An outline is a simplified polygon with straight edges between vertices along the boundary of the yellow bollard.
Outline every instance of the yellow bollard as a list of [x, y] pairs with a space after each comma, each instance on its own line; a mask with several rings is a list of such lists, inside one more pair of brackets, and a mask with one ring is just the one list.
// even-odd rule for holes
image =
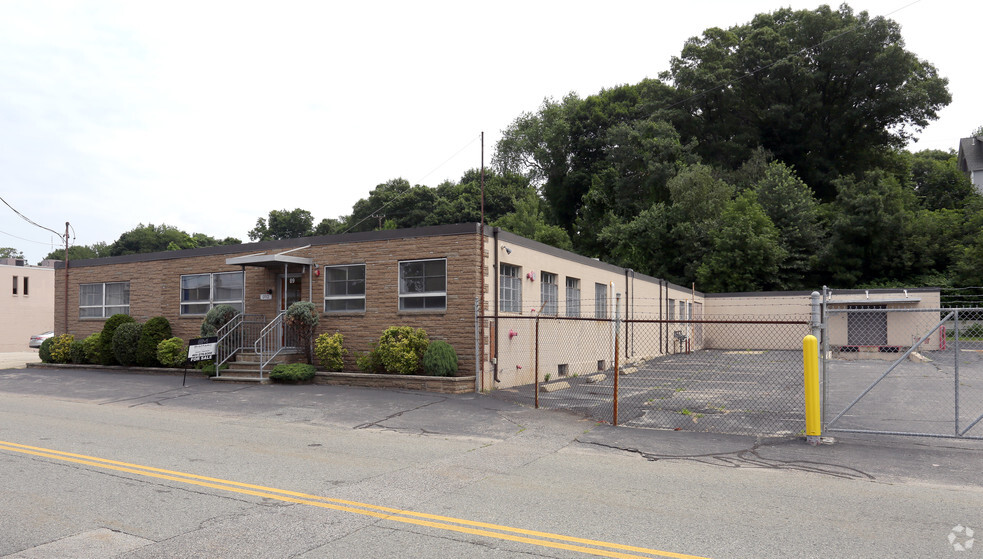
[[821, 427], [820, 404], [819, 369], [818, 362], [818, 339], [814, 336], [808, 335], [803, 338], [803, 355], [805, 399], [806, 433], [807, 442], [812, 445], [820, 445]]

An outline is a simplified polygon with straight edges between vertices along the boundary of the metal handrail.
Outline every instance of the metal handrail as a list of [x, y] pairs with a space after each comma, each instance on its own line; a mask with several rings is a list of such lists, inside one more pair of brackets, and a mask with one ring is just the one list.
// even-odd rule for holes
[[263, 328], [254, 344], [254, 349], [259, 357], [260, 365], [260, 378], [263, 378], [263, 374], [270, 362], [286, 349], [299, 347], [296, 332], [285, 321], [286, 311], [281, 311], [272, 321]]
[[216, 376], [221, 376], [221, 366], [232, 359], [242, 350], [252, 347], [256, 338], [255, 331], [255, 326], [259, 324], [265, 324], [265, 315], [239, 313], [215, 333], [218, 339], [216, 347], [215, 368]]

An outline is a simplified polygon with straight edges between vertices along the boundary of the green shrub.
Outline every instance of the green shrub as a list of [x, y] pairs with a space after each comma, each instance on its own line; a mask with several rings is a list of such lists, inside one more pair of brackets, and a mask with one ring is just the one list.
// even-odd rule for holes
[[200, 335], [203, 337], [215, 336], [219, 329], [239, 314], [239, 311], [230, 305], [217, 305], [208, 311], [204, 319], [200, 328]]
[[423, 357], [423, 366], [425, 374], [432, 376], [452, 376], [458, 369], [458, 360], [456, 352], [451, 345], [444, 341], [440, 340], [434, 340], [427, 348]]
[[343, 347], [344, 337], [339, 331], [332, 335], [326, 333], [322, 334], [316, 338], [314, 351], [318, 361], [322, 367], [329, 371], [341, 371], [343, 366], [343, 357], [349, 352]]
[[187, 358], [187, 352], [183, 340], [178, 337], [171, 337], [160, 342], [157, 347], [157, 361], [166, 367], [178, 367], [182, 365]]
[[83, 340], [85, 363], [94, 364], [101, 364], [100, 351], [100, 340], [101, 334], [97, 332], [87, 337]]
[[39, 349], [39, 357], [43, 363], [52, 363], [51, 348], [54, 342], [54, 338], [48, 338], [41, 342]]
[[116, 360], [120, 365], [129, 366], [136, 364], [137, 354], [137, 348], [143, 326], [135, 322], [129, 322], [120, 325], [114, 332], [112, 342], [112, 349]]
[[83, 340], [75, 340], [70, 344], [69, 351], [69, 362], [75, 364], [83, 364], [87, 363], [85, 351], [85, 345]]
[[[195, 363], [195, 367], [201, 371], [205, 374], [210, 377], [216, 376], [215, 364], [214, 360], [209, 359], [209, 360], [200, 361]], [[224, 370], [228, 368], [230, 364], [226, 363], [220, 366], [218, 370]]]
[[50, 348], [50, 354], [51, 362], [56, 363], [69, 363], [71, 359], [70, 351], [71, 349], [71, 345], [74, 341], [74, 336], [70, 334], [62, 334], [52, 338], [53, 342]]
[[161, 363], [157, 357], [157, 348], [160, 342], [172, 337], [172, 330], [169, 322], [166, 317], [158, 316], [150, 319], [143, 325], [140, 338], [137, 345], [136, 363], [142, 366], [151, 367], [161, 366]]
[[384, 373], [385, 369], [379, 358], [379, 354], [377, 350], [377, 344], [372, 344], [371, 348], [367, 353], [356, 355], [356, 367], [363, 372], [368, 373]]
[[295, 363], [291, 364], [279, 364], [274, 367], [269, 376], [269, 379], [280, 382], [302, 382], [311, 380], [315, 375], [316, 368], [313, 365], [301, 363]]
[[961, 332], [961, 336], [965, 338], [983, 338], [983, 323], [974, 323]]
[[100, 363], [104, 365], [112, 365], [117, 364], [113, 349], [113, 339], [116, 329], [122, 324], [135, 322], [133, 318], [125, 314], [116, 314], [107, 319], [105, 323], [99, 339], [99, 353]]
[[424, 329], [414, 329], [408, 326], [394, 326], [385, 330], [381, 336], [376, 350], [379, 361], [387, 372], [398, 374], [416, 374], [421, 372], [423, 354], [429, 344], [429, 339]]
[[316, 307], [312, 302], [302, 301], [291, 304], [286, 311], [285, 320], [286, 324], [296, 332], [298, 341], [303, 349], [308, 363], [313, 364], [313, 352], [312, 345], [314, 333], [319, 321], [319, 315]]

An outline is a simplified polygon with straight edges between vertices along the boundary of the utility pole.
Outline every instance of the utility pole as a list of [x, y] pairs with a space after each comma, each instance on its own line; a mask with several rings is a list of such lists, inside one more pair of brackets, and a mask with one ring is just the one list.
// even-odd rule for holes
[[69, 255], [68, 251], [69, 247], [69, 233], [70, 223], [66, 221], [64, 239], [65, 250], [64, 259], [65, 265], [64, 300], [64, 334], [68, 334], [68, 322], [69, 304], [68, 299], [69, 287]]

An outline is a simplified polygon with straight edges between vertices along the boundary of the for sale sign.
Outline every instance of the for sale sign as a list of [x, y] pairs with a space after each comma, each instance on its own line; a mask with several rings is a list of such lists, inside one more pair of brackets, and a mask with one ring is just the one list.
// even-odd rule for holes
[[194, 338], [189, 341], [188, 356], [189, 361], [194, 362], [212, 359], [216, 356], [217, 337], [210, 337]]

